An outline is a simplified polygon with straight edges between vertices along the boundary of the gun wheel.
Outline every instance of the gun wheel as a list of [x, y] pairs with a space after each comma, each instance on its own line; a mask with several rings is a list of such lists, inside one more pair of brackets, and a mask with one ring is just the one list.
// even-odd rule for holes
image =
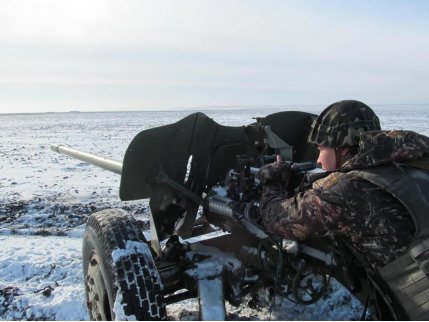
[[144, 320], [161, 320], [166, 319], [166, 312], [164, 300], [162, 294], [162, 284], [151, 253], [143, 234], [134, 218], [126, 212], [120, 209], [107, 209], [89, 216], [83, 242], [84, 283], [90, 320], [110, 320], [114, 319], [125, 320], [131, 319]]

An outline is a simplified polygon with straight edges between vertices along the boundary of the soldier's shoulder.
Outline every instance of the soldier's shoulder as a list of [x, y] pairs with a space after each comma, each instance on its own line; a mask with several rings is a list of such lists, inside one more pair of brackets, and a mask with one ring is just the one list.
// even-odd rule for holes
[[334, 189], [339, 186], [343, 186], [348, 184], [352, 182], [361, 181], [361, 179], [349, 173], [345, 172], [340, 172], [336, 171], [323, 178], [318, 180], [313, 183], [313, 189], [333, 190]]

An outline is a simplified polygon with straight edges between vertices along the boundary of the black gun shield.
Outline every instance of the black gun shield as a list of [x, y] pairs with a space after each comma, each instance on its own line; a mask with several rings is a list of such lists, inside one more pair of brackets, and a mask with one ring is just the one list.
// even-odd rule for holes
[[[165, 237], [163, 233], [170, 235], [174, 229], [174, 225], [180, 215], [192, 208], [195, 213], [198, 207], [190, 206], [191, 201], [165, 184], [154, 183], [153, 179], [159, 169], [163, 170], [171, 179], [199, 196], [217, 182], [224, 179], [227, 170], [235, 166], [237, 154], [246, 154], [255, 157], [260, 151], [255, 146], [255, 132], [255, 128], [251, 126], [232, 127], [220, 125], [202, 113], [194, 113], [175, 123], [142, 131], [131, 142], [124, 156], [120, 190], [120, 200], [132, 200], [150, 198], [151, 209], [160, 237]], [[289, 144], [295, 147], [294, 154], [295, 161], [314, 160], [318, 150], [305, 142], [314, 116], [303, 112], [283, 112], [270, 115], [262, 120], [262, 125], [270, 125], [272, 130]], [[192, 155], [192, 160], [187, 182], [184, 182], [187, 174], [188, 161]]]
[[[243, 127], [232, 127], [220, 125], [202, 113], [194, 113], [175, 123], [142, 131], [132, 140], [124, 156], [120, 190], [120, 199], [125, 200], [131, 200], [154, 197], [152, 192], [153, 188], [153, 177], [160, 167], [173, 181], [183, 185], [187, 171], [188, 161], [192, 155], [192, 162], [187, 187], [199, 180], [201, 185], [207, 185], [204, 181], [211, 156], [218, 146], [231, 145], [241, 145], [247, 143], [247, 137]], [[190, 187], [193, 191], [196, 187]]]
[[[247, 140], [243, 127], [233, 127], [221, 126], [202, 113], [194, 113], [175, 123], [142, 131], [134, 138], [128, 148], [124, 157], [120, 191], [120, 199], [125, 200], [132, 200], [146, 198], [150, 198], [150, 207], [159, 240], [173, 234], [178, 217], [186, 212], [186, 222], [183, 235], [189, 235], [199, 206], [167, 185], [154, 182], [154, 178], [160, 169], [172, 180], [200, 196], [207, 186], [208, 169], [211, 157], [217, 146], [238, 146], [234, 151], [241, 151], [240, 146], [246, 146]], [[233, 165], [235, 154], [230, 157], [226, 157], [218, 167], [225, 169]], [[193, 161], [188, 165], [191, 155]]]

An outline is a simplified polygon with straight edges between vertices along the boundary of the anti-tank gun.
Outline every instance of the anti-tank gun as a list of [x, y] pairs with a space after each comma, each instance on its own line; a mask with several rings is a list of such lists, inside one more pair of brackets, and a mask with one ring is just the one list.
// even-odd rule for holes
[[301, 304], [310, 304], [318, 300], [327, 289], [328, 275], [333, 275], [341, 281], [341, 272], [336, 275], [336, 260], [329, 243], [317, 241], [317, 248], [308, 243], [280, 240], [268, 235], [263, 228], [259, 211], [260, 185], [255, 177], [258, 168], [267, 163], [272, 162], [277, 154], [292, 164], [293, 174], [288, 190], [292, 193], [297, 190], [305, 173], [313, 168], [318, 151], [306, 141], [314, 115], [301, 112], [281, 112], [257, 119], [255, 123], [240, 127], [221, 126], [201, 113], [195, 113], [173, 124], [142, 131], [131, 141], [122, 162], [60, 146], [52, 146], [53, 150], [121, 174], [120, 198], [124, 200], [149, 199], [150, 231], [143, 231], [134, 217], [121, 209], [109, 209], [98, 212], [89, 217], [83, 243], [84, 280], [90, 318], [94, 320], [118, 318], [123, 319], [134, 315], [138, 319], [166, 319], [166, 305], [193, 297], [199, 298], [201, 319], [226, 319], [224, 299], [235, 305], [240, 304], [244, 296], [263, 287], [268, 287], [275, 293], [284, 295]]

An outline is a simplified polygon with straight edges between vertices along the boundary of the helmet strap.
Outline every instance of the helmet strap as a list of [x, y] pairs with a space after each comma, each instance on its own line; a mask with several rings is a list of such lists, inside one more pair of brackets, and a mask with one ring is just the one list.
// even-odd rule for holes
[[342, 148], [335, 148], [335, 153], [336, 165], [336, 169], [339, 169], [342, 165], [343, 161]]

